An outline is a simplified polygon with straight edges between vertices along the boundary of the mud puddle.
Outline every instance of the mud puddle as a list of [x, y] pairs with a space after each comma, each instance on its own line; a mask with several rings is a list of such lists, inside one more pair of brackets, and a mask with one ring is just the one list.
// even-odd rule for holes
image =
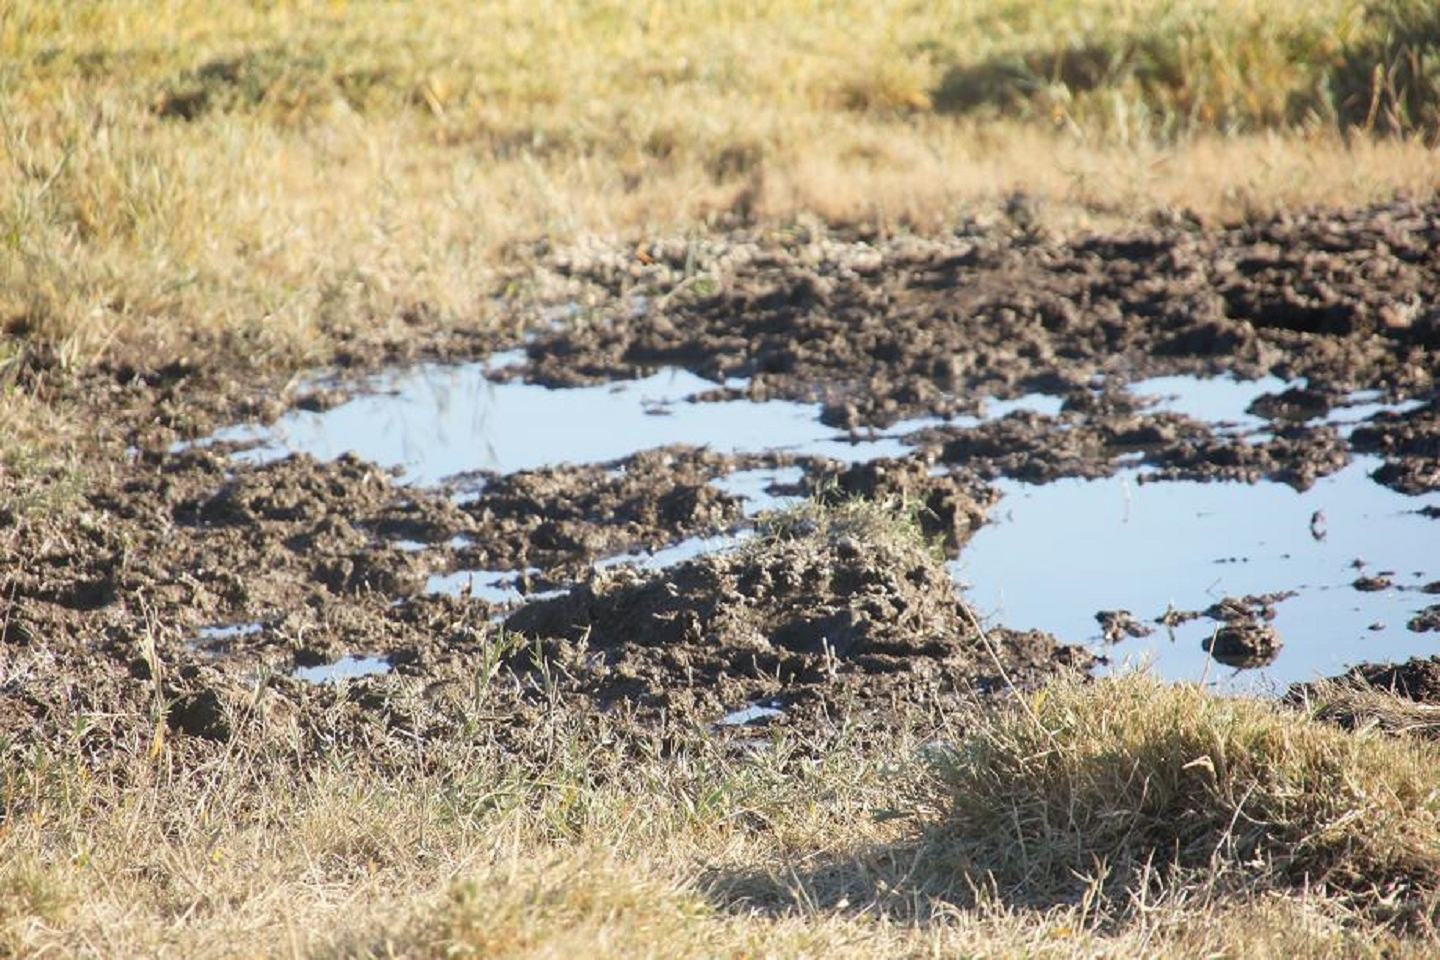
[[[349, 379], [321, 375], [271, 391], [197, 341], [191, 362], [154, 369], [138, 354], [78, 382], [112, 462], [83, 474], [77, 510], [56, 516], [0, 504], [0, 566], [9, 574], [0, 637], [14, 694], [0, 713], [0, 736], [67, 738], [79, 708], [149, 735], [158, 679], [173, 728], [199, 739], [226, 740], [262, 694], [278, 738], [294, 718], [315, 749], [403, 750], [468, 729], [477, 668], [493, 679], [485, 712], [526, 752], [536, 716], [559, 696], [658, 728], [675, 721], [707, 725], [754, 705], [784, 711], [760, 724], [821, 726], [856, 709], [872, 722], [1005, 688], [998, 673], [1026, 683], [1090, 662], [1079, 642], [1117, 662], [1153, 657], [1164, 675], [1266, 689], [1368, 660], [1397, 659], [1440, 637], [1440, 577], [1425, 547], [1440, 540], [1440, 364], [1440, 205], [1399, 202], [1360, 210], [1296, 212], [1228, 227], [1169, 226], [1067, 238], [975, 222], [930, 235], [794, 229], [536, 248], [497, 291], [498, 327], [417, 316], [401, 335], [351, 340], [332, 357]], [[880, 504], [869, 527], [824, 530], [855, 498]], [[899, 542], [896, 504], [933, 540], [933, 550]], [[990, 628], [984, 643], [954, 593], [957, 579]], [[766, 512], [814, 497], [835, 508], [767, 519]], [[196, 442], [206, 428], [249, 416], [272, 426], [237, 426]], [[396, 669], [339, 685], [324, 678], [381, 666]], [[517, 629], [530, 652], [495, 659]], [[472, 362], [520, 336], [523, 349]]]
[[[1250, 690], [1277, 689], [1366, 660], [1401, 658], [1428, 651], [1433, 643], [1408, 625], [1425, 605], [1419, 587], [1433, 579], [1433, 524], [1420, 512], [1440, 499], [1402, 496], [1369, 479], [1381, 461], [1365, 456], [1302, 491], [1281, 483], [1206, 482], [1159, 477], [1141, 451], [1121, 452], [1089, 469], [1110, 475], [1027, 483], [1002, 475], [992, 481], [1002, 501], [948, 568], [974, 606], [994, 624], [1046, 631], [1065, 642], [1087, 644], [1112, 665], [1149, 663], [1164, 676]], [[624, 566], [651, 573], [732, 549], [752, 533], [745, 525], [762, 513], [791, 506], [819, 488], [811, 473], [821, 463], [875, 464], [923, 457], [917, 441], [932, 427], [963, 432], [1009, 418], [1035, 425], [1042, 439], [1088, 428], [1089, 420], [1064, 417], [1074, 399], [1037, 393], [974, 404], [982, 412], [895, 422], [888, 430], [840, 434], [822, 424], [820, 404], [745, 399], [741, 380], [722, 387], [679, 368], [601, 386], [550, 388], [506, 378], [519, 362], [511, 355], [502, 361], [386, 373], [347, 390], [352, 398], [324, 411], [294, 410], [270, 427], [232, 427], [212, 439], [250, 444], [234, 455], [243, 462], [264, 463], [298, 451], [324, 460], [349, 451], [423, 487], [466, 476], [506, 476], [529, 470], [608, 463], [683, 441], [724, 453], [789, 454], [799, 465], [742, 467], [711, 478], [708, 486], [741, 502], [738, 525], [726, 531], [684, 537], [664, 547], [616, 552], [591, 562], [597, 572]], [[1296, 425], [1348, 434], [1358, 422], [1413, 411], [1419, 402], [1385, 403], [1378, 391], [1313, 397], [1303, 384], [1268, 375], [1250, 380], [1170, 374], [1126, 384], [1121, 406], [1154, 417], [1178, 417], [1239, 446], [1263, 444]], [[530, 569], [464, 568], [430, 574], [423, 592], [485, 601], [503, 609], [554, 598], [565, 588]], [[1213, 659], [1207, 650], [1227, 616], [1212, 609], [1226, 599], [1252, 596], [1283, 597], [1256, 608], [1274, 642], [1239, 668]], [[361, 660], [305, 669], [310, 681], [368, 673], [379, 661]], [[424, 552], [423, 542], [397, 538], [401, 551]], [[927, 475], [941, 478], [956, 467], [930, 464]], [[456, 536], [449, 546], [466, 547], [471, 538]], [[626, 467], [611, 467], [604, 476], [622, 477]]]
[[[1410, 630], [1407, 625], [1432, 599], [1420, 589], [1435, 578], [1440, 530], [1416, 511], [1425, 503], [1440, 504], [1440, 497], [1408, 498], [1376, 484], [1368, 475], [1378, 462], [1362, 458], [1303, 492], [1280, 483], [1137, 482], [1137, 471], [1105, 479], [1063, 479], [1042, 485], [1000, 480], [1004, 499], [951, 568], [980, 612], [1008, 625], [1042, 629], [1072, 641], [1085, 641], [1116, 665], [1151, 662], [1167, 679], [1211, 681], [1232, 689], [1271, 691], [1364, 661], [1395, 660], [1435, 651], [1436, 636]], [[1224, 599], [1292, 593], [1259, 605], [1274, 614], [1268, 622], [1282, 643], [1272, 663], [1238, 671], [1212, 660], [1202, 645], [1227, 619], [1203, 614]], [[1112, 645], [1104, 643], [1097, 613], [1128, 611], [1137, 627]], [[1159, 621], [1169, 611], [1202, 614], [1169, 627]]]
[[[896, 435], [930, 421], [916, 420], [883, 434], [845, 437], [819, 423], [820, 405], [781, 400], [690, 402], [690, 398], [715, 392], [717, 384], [680, 369], [666, 369], [645, 378], [599, 386], [555, 389], [517, 381], [492, 379], [497, 368], [494, 361], [453, 366], [429, 365], [379, 375], [344, 390], [354, 396], [326, 410], [292, 409], [270, 426], [242, 425], [217, 431], [208, 441], [247, 445], [233, 455], [240, 462], [263, 465], [292, 453], [306, 453], [324, 462], [349, 452], [370, 463], [398, 470], [404, 481], [426, 486], [481, 471], [503, 474], [549, 466], [607, 463], [641, 451], [682, 443], [703, 445], [722, 453], [768, 449], [848, 461], [904, 453]], [[727, 387], [739, 391], [744, 382], [733, 381]]]

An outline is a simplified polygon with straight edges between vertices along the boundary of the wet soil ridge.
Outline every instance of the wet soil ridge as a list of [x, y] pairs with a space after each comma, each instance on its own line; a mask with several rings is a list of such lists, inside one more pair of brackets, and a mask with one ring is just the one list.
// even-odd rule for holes
[[930, 426], [905, 437], [929, 461], [961, 466], [989, 480], [1005, 477], [1041, 484], [1063, 477], [1103, 478], [1137, 466], [1154, 468], [1139, 476], [1139, 482], [1186, 480], [1255, 482], [1269, 479], [1303, 489], [1350, 463], [1350, 455], [1339, 433], [1330, 425], [1284, 424], [1262, 437], [1221, 433], [1214, 425], [1181, 414], [1114, 412], [1115, 405], [1088, 391], [1071, 392], [1059, 416], [1021, 410], [976, 426]]
[[[1286, 216], [1249, 226], [1213, 231], [1173, 228], [1066, 242], [1029, 233], [977, 227], [940, 239], [909, 236], [846, 239], [800, 231], [691, 242], [657, 242], [636, 250], [593, 245], [554, 255], [536, 266], [546, 297], [584, 304], [586, 323], [540, 333], [529, 345], [528, 377], [559, 387], [636, 376], [663, 365], [680, 365], [716, 381], [746, 377], [749, 397], [821, 400], [830, 425], [885, 427], [906, 416], [974, 413], [980, 395], [1013, 396], [1034, 390], [1080, 396], [1098, 374], [1126, 382], [1158, 374], [1189, 373], [1306, 378], [1309, 403], [1325, 405], [1360, 387], [1378, 388], [1391, 397], [1432, 396], [1440, 320], [1440, 206], [1399, 203], [1371, 210]], [[1266, 472], [1243, 459], [1252, 454], [1226, 447], [1237, 472]], [[1216, 453], [1201, 445], [1174, 465], [1177, 472]], [[1431, 472], [1405, 486], [1433, 483], [1433, 453]]]
[[534, 602], [509, 615], [505, 628], [541, 641], [545, 662], [557, 664], [561, 685], [597, 696], [602, 705], [623, 700], [646, 709], [709, 717], [759, 701], [801, 711], [853, 701], [928, 703], [1009, 681], [1025, 684], [1067, 662], [1080, 667], [1089, 658], [1080, 651], [1062, 648], [1049, 635], [997, 633], [982, 639], [940, 561], [913, 533], [882, 510], [859, 503], [832, 511], [808, 510], [764, 525], [756, 542], [733, 552], [712, 554], [642, 578], [631, 571], [598, 576], [557, 598]]
[[883, 458], [846, 466], [831, 461], [807, 462], [806, 482], [801, 488], [818, 502], [836, 505], [851, 499], [861, 499], [890, 505], [896, 510], [909, 512], [923, 535], [940, 543], [952, 558], [986, 520], [988, 511], [999, 499], [998, 492], [970, 471], [956, 471], [934, 476], [921, 457], [903, 460]]
[[[782, 456], [733, 457], [693, 447], [670, 447], [640, 452], [610, 464], [548, 468], [505, 475], [473, 476], [460, 483], [480, 481], [478, 492], [464, 499], [459, 509], [469, 518], [468, 528], [484, 534], [457, 552], [458, 563], [469, 568], [521, 570], [530, 567], [578, 574], [578, 563], [643, 548], [657, 549], [682, 538], [725, 531], [744, 519], [739, 499], [708, 484], [736, 470], [785, 462]], [[437, 529], [415, 530], [429, 540], [441, 539], [449, 530], [443, 523]]]

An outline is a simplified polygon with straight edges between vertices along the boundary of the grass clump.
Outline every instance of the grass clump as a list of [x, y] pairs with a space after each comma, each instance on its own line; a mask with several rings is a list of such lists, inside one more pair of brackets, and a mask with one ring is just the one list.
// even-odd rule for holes
[[1434, 920], [1440, 881], [1440, 755], [1420, 741], [1343, 731], [1285, 707], [1257, 700], [1218, 698], [1192, 687], [1136, 676], [1093, 683], [1058, 682], [980, 724], [937, 764], [949, 794], [949, 815], [939, 833], [941, 855], [948, 865], [994, 886], [1003, 897], [1061, 902], [1095, 893], [1117, 913], [1142, 905], [1158, 886], [1198, 885], [1210, 892], [1243, 894], [1298, 889], [1330, 895], [1373, 921], [1412, 923], [1429, 929]]

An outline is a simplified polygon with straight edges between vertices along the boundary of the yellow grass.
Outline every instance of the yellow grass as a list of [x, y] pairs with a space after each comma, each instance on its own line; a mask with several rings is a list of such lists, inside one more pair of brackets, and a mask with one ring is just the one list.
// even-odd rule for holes
[[[1140, 785], [1192, 775], [1198, 801], [1231, 789], [1258, 814], [1233, 829], [1253, 832], [1289, 798], [1289, 770], [1329, 769], [1279, 830], [1325, 828], [1340, 866], [1379, 870], [1369, 853], [1393, 845], [1435, 851], [1436, 750], [1423, 742], [1332, 729], [1281, 708], [1217, 700], [1192, 690], [1131, 677], [1054, 689], [994, 714], [953, 717], [953, 727], [813, 743], [778, 736], [767, 749], [737, 756], [696, 736], [661, 753], [626, 752], [613, 740], [559, 715], [557, 739], [523, 763], [494, 751], [481, 729], [472, 741], [434, 749], [412, 766], [379, 774], [352, 757], [311, 758], [302, 768], [240, 726], [240, 740], [186, 763], [138, 735], [131, 754], [101, 768], [74, 751], [7, 745], [0, 783], [0, 956], [483, 956], [487, 957], [936, 956], [1405, 956], [1434, 949], [1424, 930], [1378, 920], [1396, 878], [1374, 871], [1375, 892], [1339, 896], [1276, 890], [1262, 863], [1228, 859], [1166, 876], [1161, 863], [1172, 842], [1207, 830], [1211, 815], [1199, 806], [1145, 826], [1155, 871], [1127, 879], [1129, 898], [1085, 884], [1083, 873], [1133, 857], [1143, 837], [1123, 825], [1153, 813]], [[1013, 886], [1022, 849], [1001, 845], [1012, 829], [1031, 830], [1041, 804], [1054, 804], [1053, 829], [1064, 830], [1066, 806], [1106, 827], [1082, 839], [1096, 860], [1078, 875], [1032, 865], [1032, 876]], [[1433, 795], [1400, 818], [1365, 819], [1367, 808], [1419, 783]], [[1183, 758], [1157, 748], [1178, 711], [1193, 717], [1187, 731], [1206, 731]], [[986, 779], [1004, 776], [1015, 827], [969, 821], [1001, 793]], [[964, 757], [985, 785], [953, 802], [947, 756]], [[1088, 795], [1087, 787], [1117, 773], [1122, 757], [1133, 763], [1124, 788]], [[1080, 887], [1075, 900], [1045, 900], [1055, 880]], [[1049, 761], [1028, 732], [1037, 723], [1048, 731]], [[1360, 840], [1350, 860], [1338, 838], [1346, 831]], [[1069, 778], [1053, 782], [1033, 774], [1048, 764]], [[1019, 838], [1033, 844], [1063, 840], [1053, 834]]]
[[[1429, 101], [1396, 115], [1387, 86], [1324, 92], [1387, 29], [1392, 3], [1085, 0], [1056, 4], [598, 2], [271, 3], [12, 0], [0, 15], [0, 324], [10, 332], [0, 362], [28, 343], [64, 368], [85, 368], [119, 344], [142, 342], [156, 361], [195, 352], [197, 334], [220, 334], [224, 357], [289, 367], [324, 355], [338, 330], [389, 325], [414, 308], [464, 323], [481, 317], [497, 257], [515, 240], [702, 229], [730, 211], [775, 222], [805, 214], [931, 229], [1022, 189], [1047, 202], [1044, 215], [1062, 227], [1138, 221], [1159, 207], [1226, 219], [1295, 204], [1346, 204], [1435, 189], [1438, 165], [1426, 145]], [[1375, 139], [1390, 115], [1406, 137]]]

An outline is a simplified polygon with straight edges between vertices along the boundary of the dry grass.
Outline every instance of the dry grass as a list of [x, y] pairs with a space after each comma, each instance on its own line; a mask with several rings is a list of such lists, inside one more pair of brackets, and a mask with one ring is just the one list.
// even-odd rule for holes
[[961, 870], [987, 878], [1003, 895], [1052, 900], [1098, 891], [1097, 910], [1142, 908], [1158, 879], [1201, 875], [1210, 888], [1303, 890], [1338, 897], [1365, 915], [1431, 927], [1440, 903], [1440, 789], [1433, 748], [1425, 742], [1346, 732], [1270, 703], [1212, 697], [1195, 687], [1134, 677], [1122, 683], [1055, 683], [1018, 708], [990, 720], [938, 764], [953, 800], [939, 850]]
[[[406, 769], [381, 775], [350, 758], [317, 759], [302, 771], [242, 739], [196, 762], [137, 741], [127, 759], [103, 774], [73, 750], [9, 749], [0, 805], [0, 955], [342, 955], [409, 956], [878, 956], [971, 954], [1069, 957], [1214, 954], [1256, 956], [1420, 955], [1434, 943], [1389, 922], [1362, 888], [1390, 891], [1435, 855], [1436, 757], [1428, 744], [1336, 730], [1293, 712], [1130, 677], [1086, 686], [1058, 686], [998, 714], [957, 717], [953, 728], [814, 744], [779, 735], [768, 750], [735, 755], [699, 737], [664, 755], [616, 751], [614, 743], [567, 722], [548, 761], [517, 764], [476, 738]], [[1055, 883], [1149, 861], [1154, 867], [1124, 911], [1109, 909], [1103, 883], [1080, 883], [1074, 899], [1055, 898]], [[1269, 881], [1309, 850], [1324, 850], [1323, 863], [1358, 882], [1299, 894]], [[1163, 872], [1159, 865], [1178, 850], [1200, 855], [1194, 870]], [[937, 738], [955, 743], [952, 765], [935, 767]], [[1271, 828], [1271, 847], [1243, 838]]]
[[1410, 698], [1352, 678], [1316, 682], [1304, 690], [1303, 705], [1314, 717], [1354, 730], [1376, 729], [1390, 733], [1406, 734], [1429, 739], [1440, 739], [1440, 704]]
[[[1435, 27], [1411, 1], [1260, 4], [1248, 0], [967, 4], [846, 3], [820, 11], [793, 2], [641, 4], [294, 2], [251, 4], [174, 0], [161, 12], [139, 0], [72, 4], [19, 0], [0, 13], [0, 323], [10, 331], [0, 361], [26, 343], [63, 368], [83, 368], [119, 345], [144, 342], [148, 357], [168, 359], [197, 350], [196, 334], [218, 334], [227, 360], [293, 366], [324, 355], [337, 332], [385, 324], [414, 309], [463, 322], [483, 317], [490, 271], [506, 244], [541, 237], [704, 228], [722, 214], [783, 221], [802, 214], [933, 228], [1021, 188], [1049, 202], [1047, 215], [1061, 226], [1132, 221], [1157, 208], [1191, 208], [1203, 216], [1232, 217], [1294, 204], [1358, 202], [1435, 188], [1435, 155], [1418, 139], [1435, 131]], [[1345, 138], [1345, 126], [1403, 134], [1400, 138]]]

